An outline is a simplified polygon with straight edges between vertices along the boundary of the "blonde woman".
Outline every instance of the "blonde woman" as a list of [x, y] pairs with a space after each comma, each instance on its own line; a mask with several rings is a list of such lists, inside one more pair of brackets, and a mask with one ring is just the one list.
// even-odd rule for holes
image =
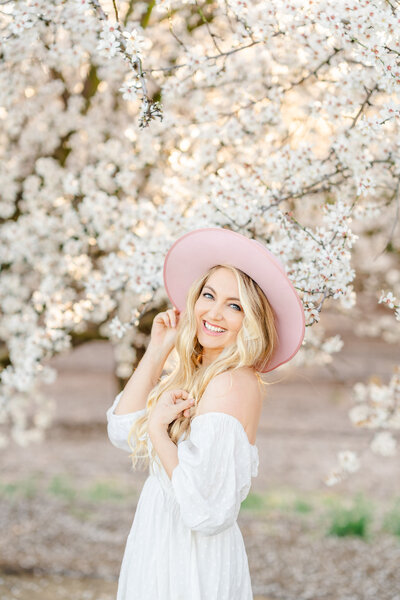
[[[173, 308], [158, 314], [153, 321], [150, 343], [136, 370], [107, 412], [109, 438], [114, 445], [131, 453], [133, 469], [141, 457], [149, 467], [149, 475], [142, 489], [123, 557], [118, 585], [117, 600], [249, 600], [253, 598], [247, 554], [237, 520], [241, 503], [248, 495], [253, 477], [257, 476], [259, 463], [256, 435], [262, 407], [262, 381], [260, 373], [270, 371], [293, 357], [301, 345], [304, 335], [304, 313], [301, 302], [279, 261], [261, 243], [229, 230], [217, 227], [197, 229], [182, 236], [170, 248], [164, 262], [164, 284]], [[174, 348], [176, 365], [171, 372], [160, 379], [165, 361]]]

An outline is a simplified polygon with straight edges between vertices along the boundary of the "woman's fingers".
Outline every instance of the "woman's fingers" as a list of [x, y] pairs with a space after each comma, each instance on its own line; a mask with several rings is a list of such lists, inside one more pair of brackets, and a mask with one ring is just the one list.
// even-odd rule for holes
[[189, 417], [190, 411], [189, 413], [190, 408], [194, 405], [194, 399], [190, 398], [185, 401], [186, 407], [187, 408], [182, 408], [183, 414], [185, 417]]
[[183, 405], [191, 406], [194, 404], [194, 400], [189, 394], [186, 390], [176, 390], [173, 392], [174, 402], [175, 404], [179, 403], [181, 407], [182, 406], [181, 410], [184, 410]]
[[186, 398], [188, 399], [183, 399], [180, 404], [180, 406], [181, 410], [185, 410], [184, 407], [185, 406], [189, 407], [193, 405], [194, 403], [194, 399], [192, 398]]
[[175, 307], [173, 309], [169, 309], [166, 311], [162, 312], [157, 315], [155, 319], [159, 322], [162, 321], [166, 327], [171, 328], [176, 328], [178, 322], [178, 318], [179, 312]]
[[169, 326], [169, 322], [168, 317], [165, 313], [159, 313], [156, 318], [156, 322], [161, 322], [166, 326], [168, 327]]
[[174, 309], [168, 309], [167, 311], [160, 313], [159, 317], [160, 316], [167, 327], [171, 327], [175, 328], [177, 325], [177, 313], [177, 309], [173, 308]]
[[167, 311], [171, 324], [172, 327], [176, 327], [176, 316], [173, 309], [170, 309]]
[[170, 327], [175, 327], [175, 325], [176, 325], [174, 321], [175, 317], [174, 318], [173, 314], [171, 310], [168, 310], [166, 313], [168, 321], [169, 328]]
[[179, 409], [183, 416], [188, 417], [190, 413], [190, 410], [194, 404], [194, 400], [193, 399], [189, 399], [185, 401], [183, 402], [185, 403], [180, 403]]

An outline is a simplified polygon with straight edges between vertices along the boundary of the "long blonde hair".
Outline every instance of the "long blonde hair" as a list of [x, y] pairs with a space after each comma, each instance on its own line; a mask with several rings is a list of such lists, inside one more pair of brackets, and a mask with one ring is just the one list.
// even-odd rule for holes
[[[195, 405], [190, 409], [190, 417], [178, 416], [168, 427], [168, 435], [175, 444], [185, 432], [185, 440], [190, 432], [190, 424], [204, 391], [213, 377], [220, 373], [246, 366], [254, 369], [260, 383], [265, 384], [258, 372], [267, 364], [275, 349], [278, 341], [274, 313], [263, 291], [251, 277], [239, 269], [231, 265], [221, 264], [211, 268], [202, 276], [193, 282], [188, 292], [185, 312], [181, 313], [177, 329], [176, 342], [174, 350], [176, 361], [176, 365], [171, 372], [163, 377], [150, 392], [148, 396], [146, 413], [133, 424], [128, 435], [128, 443], [133, 451], [130, 455], [134, 469], [139, 458], [144, 460], [144, 467], [148, 465], [149, 461], [146, 432], [149, 415], [163, 392], [174, 389], [185, 389], [195, 401]], [[202, 347], [199, 343], [196, 335], [197, 327], [194, 311], [195, 304], [208, 278], [221, 267], [231, 270], [236, 277], [239, 291], [239, 296], [244, 312], [242, 325], [237, 335], [235, 343], [225, 347], [219, 355], [208, 367], [200, 368]], [[152, 447], [151, 458], [156, 460], [156, 453]]]

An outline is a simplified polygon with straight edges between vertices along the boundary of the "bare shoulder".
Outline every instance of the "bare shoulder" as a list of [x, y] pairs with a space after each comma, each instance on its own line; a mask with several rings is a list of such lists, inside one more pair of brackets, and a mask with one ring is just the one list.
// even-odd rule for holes
[[209, 382], [197, 408], [196, 415], [203, 414], [210, 412], [225, 412], [237, 418], [242, 424], [249, 438], [250, 443], [255, 443], [255, 437], [261, 413], [263, 393], [258, 379], [253, 369], [247, 367], [243, 367], [238, 369], [227, 371], [216, 376]]

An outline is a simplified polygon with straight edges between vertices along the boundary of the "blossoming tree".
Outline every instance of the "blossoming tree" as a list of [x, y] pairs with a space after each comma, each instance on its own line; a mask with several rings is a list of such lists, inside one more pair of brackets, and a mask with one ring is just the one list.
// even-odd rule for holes
[[[306, 337], [297, 361], [328, 363], [343, 345], [339, 335], [327, 339], [318, 319], [327, 301], [342, 311], [357, 311], [357, 286], [394, 311], [376, 318], [373, 328], [357, 313], [359, 331], [399, 342], [400, 300], [399, 245], [400, 181], [399, 93], [400, 87], [400, 9], [396, 0], [251, 0], [92, 1], [86, 0], [1, 0], [0, 129], [0, 246], [1, 284], [0, 289], [2, 357], [0, 411], [3, 433], [0, 442], [4, 447], [11, 437], [22, 445], [41, 438], [51, 419], [53, 403], [41, 390], [57, 376], [46, 362], [52, 356], [73, 346], [86, 331], [113, 341], [119, 378], [128, 378], [146, 336], [138, 328], [147, 311], [166, 300], [162, 284], [163, 259], [173, 240], [190, 229], [207, 226], [227, 227], [263, 242], [280, 258], [303, 301], [306, 317]], [[395, 451], [395, 439], [390, 431], [400, 427], [400, 371], [395, 366], [392, 380], [382, 385], [358, 383], [354, 389], [356, 404], [349, 415], [355, 424], [378, 430], [371, 443], [374, 451], [389, 455]], [[359, 466], [356, 455], [345, 451], [326, 483], [333, 483]]]

